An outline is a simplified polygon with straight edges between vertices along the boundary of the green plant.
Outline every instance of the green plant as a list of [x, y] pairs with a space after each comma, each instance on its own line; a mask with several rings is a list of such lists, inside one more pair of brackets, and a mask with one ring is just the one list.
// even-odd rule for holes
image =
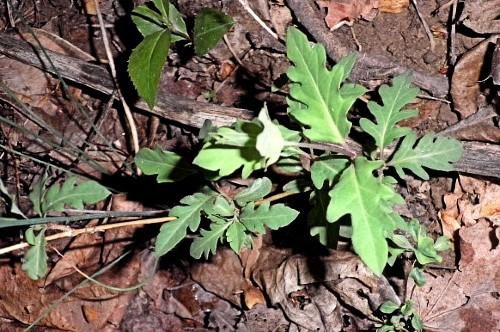
[[380, 311], [386, 316], [383, 325], [377, 329], [377, 332], [406, 331], [412, 330], [415, 331], [422, 331], [423, 327], [423, 323], [422, 320], [415, 310], [415, 305], [413, 301], [408, 300], [400, 306], [390, 301], [386, 302], [380, 307]]
[[[150, 108], [154, 107], [162, 70], [166, 62], [170, 46], [176, 42], [184, 40], [191, 40], [187, 30], [186, 24], [180, 12], [167, 0], [152, 0], [155, 10], [145, 5], [137, 6], [132, 13], [132, 20], [143, 37], [142, 41], [132, 52], [129, 59], [128, 70], [131, 79], [140, 97], [144, 99]], [[203, 55], [216, 45], [227, 31], [233, 26], [234, 22], [230, 17], [216, 10], [207, 8], [201, 11], [195, 20], [193, 35], [193, 41], [196, 54]]]
[[[394, 232], [414, 232], [417, 248], [404, 248], [414, 252], [419, 262], [439, 259], [428, 245], [428, 240], [416, 226], [409, 226], [393, 208], [405, 202], [395, 190], [396, 179], [388, 174], [393, 168], [403, 180], [407, 170], [424, 179], [429, 177], [423, 167], [444, 171], [453, 171], [453, 163], [461, 158], [462, 150], [461, 144], [453, 139], [427, 134], [418, 140], [410, 128], [400, 127], [398, 122], [417, 115], [417, 110], [403, 110], [404, 106], [416, 99], [419, 90], [411, 85], [411, 78], [407, 75], [396, 77], [390, 86], [384, 85], [378, 90], [383, 104], [371, 101], [367, 104], [373, 118], [362, 118], [359, 127], [373, 139], [376, 147], [361, 152], [353, 150], [346, 141], [352, 125], [347, 115], [357, 98], [367, 91], [360, 85], [345, 82], [355, 63], [355, 57], [351, 55], [344, 58], [331, 69], [327, 69], [325, 48], [321, 45], [309, 43], [305, 35], [293, 27], [287, 34], [287, 55], [292, 63], [287, 73], [290, 80], [290, 94], [288, 100], [288, 115], [299, 124], [301, 131], [291, 130], [271, 119], [265, 106], [254, 121], [238, 121], [233, 126], [216, 129], [206, 134], [203, 145], [193, 162], [213, 181], [240, 171], [244, 179], [257, 171], [266, 171], [272, 165], [303, 174], [302, 184], [296, 181], [287, 185], [288, 190], [298, 192], [311, 191], [310, 199], [313, 207], [308, 216], [311, 226], [311, 235], [317, 235], [324, 245], [332, 244], [339, 234], [351, 237], [354, 250], [368, 267], [379, 275], [388, 262], [389, 249], [388, 239], [398, 239]], [[202, 217], [210, 223], [210, 229], [201, 229], [201, 237], [195, 240], [191, 247], [191, 254], [196, 258], [214, 251], [220, 241], [225, 239], [236, 252], [243, 246], [251, 246], [252, 236], [265, 231], [265, 226], [275, 229], [288, 225], [299, 213], [281, 203], [271, 205], [272, 197], [263, 200], [271, 191], [270, 180], [261, 178], [233, 198], [209, 189], [187, 196], [169, 214], [179, 219], [162, 226], [156, 241], [156, 255], [164, 255], [186, 237], [188, 227], [193, 232], [199, 231]], [[170, 167], [181, 159], [170, 152], [163, 168], [160, 164], [155, 172], [148, 168], [148, 174], [171, 174]], [[350, 216], [351, 226], [340, 226], [339, 220], [346, 215]], [[313, 148], [326, 151], [321, 157], [308, 152]], [[135, 161], [140, 167], [144, 160], [139, 154]]]
[[[48, 211], [63, 211], [66, 206], [78, 209], [83, 209], [84, 204], [94, 204], [104, 199], [112, 193], [96, 181], [86, 181], [79, 183], [77, 177], [71, 177], [64, 181], [62, 185], [56, 183], [47, 188], [47, 178], [45, 175], [34, 187], [29, 197], [32, 201], [34, 210], [41, 216], [45, 216]], [[44, 277], [48, 270], [46, 248], [47, 242], [45, 236], [46, 226], [42, 225], [33, 225], [28, 228], [25, 233], [25, 238], [30, 247], [26, 252], [23, 258], [22, 268], [30, 278], [36, 280]]]
[[423, 272], [423, 267], [428, 264], [437, 263], [442, 263], [442, 257], [437, 253], [451, 248], [451, 244], [448, 238], [444, 236], [440, 236], [435, 241], [426, 233], [425, 229], [417, 220], [413, 219], [408, 223], [405, 234], [392, 234], [390, 238], [391, 242], [397, 247], [390, 247], [389, 249], [390, 255], [388, 264], [392, 266], [395, 262], [396, 258], [405, 252], [413, 253], [416, 259], [416, 266], [414, 265], [409, 275], [419, 287], [425, 285], [425, 278]]

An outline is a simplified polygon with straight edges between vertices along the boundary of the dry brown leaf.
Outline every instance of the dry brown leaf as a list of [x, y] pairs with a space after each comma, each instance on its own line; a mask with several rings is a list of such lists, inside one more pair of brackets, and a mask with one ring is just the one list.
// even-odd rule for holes
[[461, 14], [460, 21], [467, 27], [480, 34], [496, 34], [500, 33], [500, 0], [469, 0], [464, 2], [464, 7]]
[[285, 6], [271, 5], [270, 12], [270, 19], [273, 26], [275, 30], [280, 38], [285, 39], [286, 31], [288, 27], [292, 21], [292, 16], [289, 8]]
[[289, 319], [301, 328], [320, 331], [338, 331], [342, 330], [338, 298], [349, 307], [361, 312], [364, 317], [374, 318], [373, 312], [384, 302], [388, 300], [399, 303], [397, 296], [385, 277], [377, 277], [365, 266], [357, 256], [350, 252], [330, 251], [329, 255], [318, 257], [307, 257], [299, 255], [294, 255], [283, 260], [283, 250], [267, 246], [262, 252], [253, 272], [253, 278], [268, 296], [272, 304], [279, 304]]
[[380, 12], [391, 13], [395, 14], [400, 13], [404, 11], [408, 8], [409, 4], [409, 0], [379, 0], [379, 4], [378, 8]]
[[427, 283], [422, 287], [415, 287], [411, 279], [408, 284], [408, 291], [412, 292], [411, 298], [417, 303], [416, 307], [424, 322], [424, 330], [429, 331], [496, 331], [500, 330], [500, 302], [496, 297], [500, 289], [500, 271], [497, 266], [500, 258], [500, 247], [493, 228], [484, 220], [470, 227], [465, 227], [459, 230], [461, 258], [458, 271], [442, 276], [436, 276], [435, 274], [425, 273]]
[[443, 235], [453, 240], [455, 231], [461, 228], [460, 214], [458, 208], [458, 201], [462, 196], [462, 194], [452, 193], [444, 195], [443, 199], [445, 204], [445, 208], [437, 213], [441, 221]]
[[[65, 248], [62, 258], [58, 260], [54, 267], [50, 272], [46, 279], [46, 283], [50, 284], [56, 280], [67, 276], [76, 272], [73, 266], [76, 266], [81, 269], [95, 268], [101, 262], [105, 263], [111, 261], [122, 254], [124, 248], [131, 243], [131, 239], [138, 226], [134, 227], [125, 227], [108, 230], [104, 235], [101, 233], [91, 233], [84, 234], [74, 239], [64, 239], [59, 242], [59, 248]], [[143, 211], [143, 207], [140, 203], [127, 200], [125, 195], [113, 195], [112, 211]], [[92, 221], [87, 226], [93, 226], [97, 224], [97, 221]], [[116, 221], [122, 220], [123, 222], [124, 218], [115, 218]], [[65, 247], [70, 243], [68, 247]]]
[[[82, 287], [53, 309], [40, 323], [47, 330], [54, 329], [62, 331], [105, 331], [109, 325], [119, 324], [126, 310], [128, 304], [134, 295], [130, 292], [117, 294], [91, 282], [86, 287]], [[2, 295], [0, 299], [0, 316], [5, 320], [11, 320], [25, 324], [30, 324], [42, 314], [52, 304], [59, 299], [68, 291], [80, 283], [84, 277], [76, 274], [62, 280], [55, 285], [44, 285], [44, 280], [36, 281], [30, 280], [21, 268], [21, 264], [12, 265], [4, 264], [0, 266], [0, 282], [2, 286]], [[100, 282], [118, 287], [128, 287], [137, 283], [137, 277], [143, 257], [135, 254], [130, 260], [119, 267], [111, 270], [99, 277]], [[10, 328], [6, 328], [1, 331], [14, 331]]]
[[450, 92], [453, 99], [455, 110], [460, 113], [462, 119], [476, 113], [478, 106], [478, 98], [481, 92], [480, 89], [481, 74], [485, 60], [485, 55], [488, 49], [490, 42], [495, 41], [497, 37], [491, 37], [483, 41], [463, 55], [459, 60], [456, 65], [453, 73]]
[[316, 1], [321, 8], [327, 8], [327, 14], [325, 18], [325, 22], [330, 29], [334, 30], [345, 24], [352, 25], [355, 19], [360, 18], [370, 21], [374, 19], [377, 13], [377, 9], [379, 4], [379, 0], [331, 0], [329, 1]]
[[201, 285], [205, 289], [234, 304], [234, 305], [242, 307], [241, 298], [241, 293], [248, 288], [248, 282], [243, 275], [243, 268], [240, 260], [237, 254], [233, 251], [229, 249], [221, 249], [207, 262], [201, 262], [194, 265], [191, 271], [192, 279]]

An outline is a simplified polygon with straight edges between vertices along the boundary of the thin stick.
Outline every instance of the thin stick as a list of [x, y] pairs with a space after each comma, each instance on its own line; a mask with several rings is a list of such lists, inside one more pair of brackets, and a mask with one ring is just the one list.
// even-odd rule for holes
[[130, 127], [134, 152], [136, 154], [140, 150], [137, 129], [133, 116], [130, 109], [123, 96], [119, 88], [118, 82], [116, 76], [116, 70], [113, 58], [109, 44], [106, 28], [104, 24], [98, 0], [94, 0], [97, 15], [100, 27], [107, 58], [108, 58], [111, 75], [116, 86], [118, 91], [118, 95], [123, 107], [127, 121]]
[[452, 4], [451, 25], [449, 37], [449, 62], [451, 65], [455, 65], [457, 57], [455, 53], [455, 44], [456, 22], [456, 16], [458, 0], [452, 0]]
[[[102, 232], [110, 229], [124, 227], [133, 226], [137, 226], [150, 224], [161, 223], [172, 221], [178, 219], [175, 217], [162, 217], [160, 218], [143, 219], [137, 220], [117, 223], [101, 225], [97, 226], [93, 226], [80, 229], [73, 229], [52, 235], [46, 237], [46, 241], [51, 241], [62, 238], [70, 237], [74, 237], [83, 234], [89, 234], [98, 232]], [[0, 249], [0, 255], [31, 246], [26, 242], [22, 242], [15, 245], [10, 246]]]
[[274, 38], [278, 40], [280, 40], [279, 36], [268, 27], [263, 21], [253, 10], [249, 5], [248, 0], [239, 0], [240, 3], [247, 12], [254, 18], [256, 22], [260, 25]]
[[430, 43], [430, 51], [434, 53], [435, 47], [435, 41], [432, 33], [428, 25], [420, 11], [417, 2], [417, 0], [412, 0], [412, 2], [416, 10], [418, 16], [421, 21], [425, 31], [429, 39]]

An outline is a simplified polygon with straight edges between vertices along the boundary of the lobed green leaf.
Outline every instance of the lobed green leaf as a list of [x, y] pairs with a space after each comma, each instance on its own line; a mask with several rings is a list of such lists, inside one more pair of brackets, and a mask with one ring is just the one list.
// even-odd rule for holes
[[135, 163], [144, 174], [149, 175], [157, 175], [156, 179], [158, 183], [171, 182], [179, 181], [196, 173], [196, 169], [195, 171], [188, 162], [184, 161], [182, 157], [173, 152], [160, 150], [159, 148], [154, 150], [148, 148], [144, 148], [139, 151], [135, 157]]
[[201, 229], [201, 236], [195, 239], [191, 245], [190, 249], [190, 253], [193, 258], [199, 259], [203, 254], [207, 260], [210, 253], [215, 254], [217, 247], [218, 243], [222, 241], [224, 234], [228, 228], [233, 223], [229, 222], [213, 222], [210, 226], [210, 230]]
[[403, 169], [409, 169], [416, 175], [425, 180], [429, 180], [429, 176], [423, 167], [443, 171], [450, 171], [454, 170], [453, 163], [461, 159], [463, 151], [462, 145], [457, 140], [432, 134], [427, 134], [417, 141], [416, 133], [410, 132], [404, 138], [396, 152], [390, 161], [388, 165], [394, 167], [401, 178], [405, 176]]
[[177, 218], [176, 220], [166, 223], [161, 226], [160, 231], [156, 239], [155, 246], [155, 254], [157, 257], [161, 257], [171, 250], [182, 240], [186, 237], [188, 227], [192, 231], [196, 231], [200, 225], [201, 217], [201, 211], [207, 208], [213, 203], [216, 193], [210, 191], [208, 192], [198, 192], [192, 195], [184, 197], [180, 202], [183, 205], [179, 205], [172, 208], [169, 215]]
[[314, 185], [317, 189], [321, 189], [326, 181], [328, 182], [328, 186], [332, 186], [334, 181], [342, 172], [348, 166], [349, 162], [347, 159], [339, 159], [338, 157], [330, 155], [325, 155], [314, 161], [311, 167], [311, 178]]
[[304, 127], [303, 132], [305, 136], [314, 141], [337, 143], [343, 143], [351, 128], [351, 124], [347, 119], [347, 113], [357, 98], [367, 91], [363, 86], [351, 84], [343, 84], [353, 68], [355, 61], [355, 55], [346, 56], [341, 60], [329, 71], [326, 67], [326, 53], [324, 47], [318, 43], [311, 46], [305, 35], [297, 29], [292, 27], [288, 30], [286, 43], [288, 59], [294, 64], [288, 68], [287, 74], [291, 81], [290, 88], [290, 99], [288, 99], [288, 112]]
[[43, 214], [49, 211], [63, 211], [66, 205], [78, 209], [83, 209], [85, 204], [94, 204], [108, 197], [111, 193], [109, 190], [95, 181], [86, 181], [77, 185], [77, 177], [70, 177], [60, 186], [59, 184], [55, 184], [50, 187], [43, 196], [41, 203], [41, 212]]
[[270, 229], [275, 230], [288, 225], [298, 216], [299, 212], [280, 203], [272, 206], [267, 202], [260, 205], [255, 209], [253, 203], [250, 203], [242, 209], [240, 216], [240, 220], [247, 229], [255, 233], [265, 233], [265, 226], [269, 227]]
[[342, 174], [337, 185], [329, 192], [330, 200], [327, 212], [327, 221], [334, 222], [346, 214], [350, 214], [352, 223], [352, 242], [355, 251], [369, 268], [379, 276], [382, 272], [388, 260], [388, 247], [385, 236], [392, 233], [396, 226], [393, 221], [391, 205], [404, 200], [395, 192], [391, 186], [374, 176], [373, 172], [383, 166], [382, 161], [369, 161], [362, 156], [355, 159], [354, 165], [349, 166]]
[[397, 139], [409, 133], [412, 129], [403, 127], [396, 127], [397, 123], [401, 121], [415, 116], [418, 114], [417, 110], [410, 110], [402, 111], [403, 107], [414, 100], [419, 93], [419, 89], [411, 86], [411, 75], [402, 75], [395, 78], [392, 83], [392, 86], [384, 85], [379, 89], [379, 93], [382, 99], [383, 106], [371, 101], [368, 103], [368, 107], [375, 118], [376, 122], [366, 119], [361, 119], [360, 124], [361, 128], [375, 139], [376, 144], [380, 151]]

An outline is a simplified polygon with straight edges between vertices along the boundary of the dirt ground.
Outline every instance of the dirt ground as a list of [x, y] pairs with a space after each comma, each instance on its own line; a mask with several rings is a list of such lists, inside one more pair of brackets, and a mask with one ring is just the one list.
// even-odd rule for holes
[[[329, 1], [281, 0], [250, 0], [248, 5], [279, 38], [270, 35], [245, 7], [243, 0], [173, 0], [191, 28], [195, 16], [204, 8], [219, 9], [236, 21], [224, 40], [205, 56], [196, 56], [190, 45], [180, 43], [171, 49], [160, 83], [159, 94], [168, 100], [183, 98], [209, 104], [216, 111], [242, 109], [255, 116], [265, 102], [273, 118], [286, 114], [286, 71], [289, 65], [284, 41], [287, 28], [295, 25], [312, 39], [325, 45], [331, 64], [349, 52], [358, 52], [359, 63], [350, 79], [368, 88], [367, 98], [374, 98], [376, 89], [398, 74], [411, 71], [421, 92], [412, 107], [418, 109], [418, 116], [403, 123], [420, 133], [441, 132], [467, 143], [469, 153], [485, 153], [471, 158], [475, 165], [467, 165], [452, 173], [433, 172], [428, 182], [411, 177], [397, 188], [407, 202], [401, 213], [404, 217], [417, 218], [434, 238], [443, 234], [453, 239], [453, 249], [443, 252], [443, 263], [429, 266], [424, 273], [427, 283], [417, 288], [407, 273], [412, 264], [408, 256], [378, 278], [352, 252], [348, 241], [340, 241], [336, 250], [328, 250], [311, 237], [304, 217], [290, 226], [262, 236], [252, 250], [238, 255], [225, 246], [207, 260], [193, 260], [186, 240], [157, 263], [152, 250], [159, 225], [115, 229], [50, 242], [48, 276], [32, 282], [22, 270], [23, 249], [0, 255], [0, 331], [111, 331], [373, 331], [384, 318], [378, 309], [383, 302], [412, 299], [427, 331], [500, 331], [500, 268], [499, 264], [500, 216], [500, 130], [498, 120], [500, 94], [500, 1], [461, 0], [334, 0]], [[133, 150], [122, 105], [106, 92], [69, 78], [65, 86], [58, 77], [12, 57], [0, 37], [0, 178], [21, 211], [30, 217], [36, 215], [28, 195], [45, 173], [56, 181], [65, 177], [63, 169], [95, 179], [113, 189], [113, 199], [92, 207], [96, 210], [119, 211], [146, 211], [172, 208], [197, 185], [192, 183], [157, 184], [153, 178], [134, 175]], [[31, 40], [34, 32], [45, 49], [100, 66], [109, 74], [109, 63], [93, 0], [55, 0], [29, 1], [1, 0], [0, 5], [0, 35]], [[192, 157], [199, 142], [200, 119], [183, 115], [173, 102], [163, 104], [167, 112], [154, 114], [136, 105], [138, 98], [125, 72], [129, 54], [142, 38], [129, 17], [133, 8], [146, 2], [142, 0], [99, 0], [99, 4], [116, 68], [116, 81], [133, 112], [141, 147], [158, 147]], [[20, 228], [4, 228], [0, 240], [0, 247], [8, 247], [22, 241]], [[90, 276], [126, 253], [125, 258], [97, 278], [102, 285], [85, 279], [79, 270]], [[355, 124], [368, 110], [360, 101], [349, 116]], [[307, 208], [306, 196], [289, 200], [298, 210]], [[94, 220], [64, 225], [79, 228], [100, 223]], [[0, 200], [0, 216], [9, 215], [7, 200]], [[290, 181], [277, 172], [274, 182], [280, 184]], [[220, 183], [221, 187], [231, 190], [234, 182]], [[343, 21], [350, 22], [334, 29], [330, 26]], [[344, 7], [351, 17], [337, 13]], [[411, 326], [405, 325], [399, 331], [412, 331]], [[113, 217], [112, 222], [128, 220]], [[105, 288], [102, 283], [121, 289]]]

